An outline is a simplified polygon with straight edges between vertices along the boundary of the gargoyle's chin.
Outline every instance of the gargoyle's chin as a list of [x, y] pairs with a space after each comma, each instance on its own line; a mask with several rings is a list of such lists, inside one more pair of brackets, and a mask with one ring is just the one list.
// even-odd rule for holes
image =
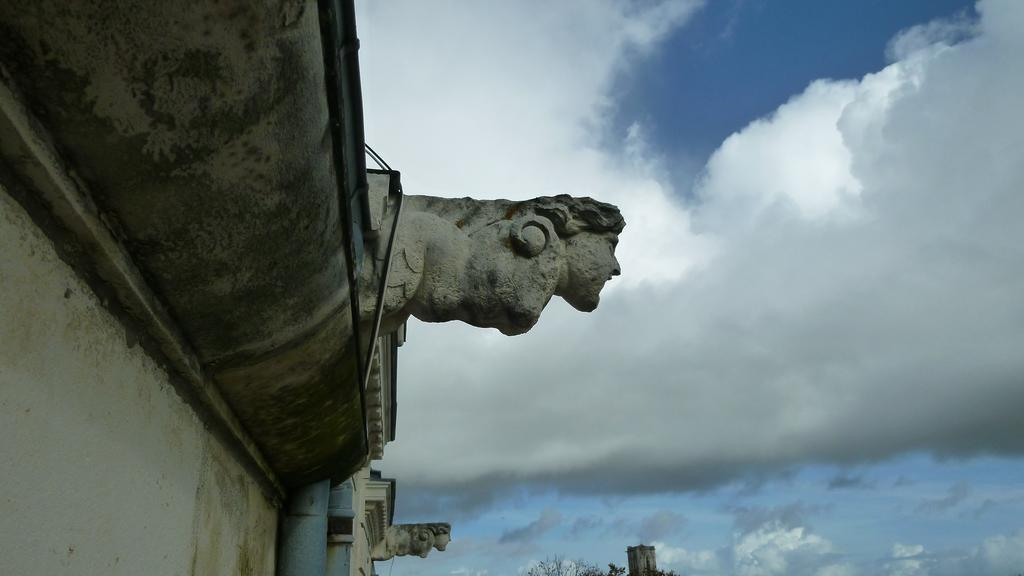
[[537, 322], [540, 316], [539, 312], [521, 308], [513, 308], [507, 307], [504, 311], [504, 317], [502, 321], [498, 322], [496, 327], [505, 335], [512, 336], [523, 334], [529, 331]]
[[600, 294], [594, 294], [594, 295], [567, 297], [563, 297], [572, 307], [581, 312], [593, 312], [598, 306], [600, 298]]
[[526, 324], [528, 323], [513, 324], [511, 323], [503, 325], [497, 327], [501, 333], [507, 336], [516, 336], [527, 333], [537, 322], [533, 322]]

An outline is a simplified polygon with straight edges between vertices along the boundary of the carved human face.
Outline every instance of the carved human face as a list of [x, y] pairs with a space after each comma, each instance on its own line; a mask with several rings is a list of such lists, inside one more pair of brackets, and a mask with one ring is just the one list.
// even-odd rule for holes
[[618, 240], [618, 235], [612, 232], [598, 233], [583, 232], [565, 239], [565, 267], [556, 292], [577, 310], [588, 312], [593, 311], [598, 305], [601, 291], [608, 280], [620, 274], [620, 265], [614, 253]]
[[434, 541], [434, 547], [440, 551], [444, 551], [449, 543], [451, 539], [450, 532], [445, 529], [435, 530]]

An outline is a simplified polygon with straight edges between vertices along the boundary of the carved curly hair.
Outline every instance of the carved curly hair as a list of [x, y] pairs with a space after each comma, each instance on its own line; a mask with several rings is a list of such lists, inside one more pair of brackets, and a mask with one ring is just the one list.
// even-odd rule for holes
[[530, 210], [550, 220], [559, 236], [564, 237], [572, 236], [581, 232], [612, 232], [618, 234], [623, 230], [625, 223], [620, 211], [616, 206], [586, 197], [577, 198], [567, 195], [558, 195], [553, 197], [541, 197], [519, 203], [519, 208]]
[[474, 200], [470, 198], [453, 199], [422, 196], [406, 196], [412, 210], [413, 203], [421, 210], [425, 210], [452, 221], [457, 227], [467, 233], [492, 224], [497, 214], [500, 219], [510, 219], [518, 215], [531, 213], [546, 217], [551, 221], [559, 237], [569, 237], [585, 231], [598, 233], [609, 232], [619, 234], [624, 227], [624, 219], [617, 207], [587, 197], [577, 198], [567, 195], [558, 195], [522, 201], [498, 200]]

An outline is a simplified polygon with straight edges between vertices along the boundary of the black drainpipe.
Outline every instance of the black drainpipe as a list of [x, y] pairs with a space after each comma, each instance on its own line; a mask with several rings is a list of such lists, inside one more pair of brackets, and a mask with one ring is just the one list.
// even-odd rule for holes
[[[359, 42], [356, 32], [354, 0], [319, 0], [321, 34], [325, 65], [325, 77], [339, 201], [350, 289], [350, 299], [360, 398], [362, 406], [364, 391], [362, 385], [370, 368], [363, 360], [364, 350], [360, 328], [360, 298], [358, 281], [363, 261], [363, 223], [369, 217], [361, 87], [358, 57]], [[368, 425], [364, 409], [363, 419], [364, 443], [368, 437]], [[363, 447], [368, 454], [368, 444]]]

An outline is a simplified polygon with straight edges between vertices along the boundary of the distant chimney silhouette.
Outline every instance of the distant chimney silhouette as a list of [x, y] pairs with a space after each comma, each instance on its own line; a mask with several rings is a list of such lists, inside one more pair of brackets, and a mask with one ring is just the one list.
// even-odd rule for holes
[[653, 573], [657, 570], [655, 549], [653, 546], [641, 545], [636, 546], [631, 546], [627, 548], [627, 556], [628, 560], [629, 576], [646, 576]]

